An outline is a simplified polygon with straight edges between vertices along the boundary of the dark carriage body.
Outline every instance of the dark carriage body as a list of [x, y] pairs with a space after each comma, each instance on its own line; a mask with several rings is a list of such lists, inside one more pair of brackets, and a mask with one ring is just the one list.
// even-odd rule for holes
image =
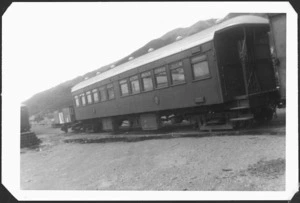
[[[76, 93], [80, 94], [92, 89], [108, 84], [113, 83], [115, 92], [115, 98], [107, 101], [79, 107], [75, 109], [76, 113], [77, 119], [84, 119], [131, 114], [156, 111], [193, 107], [206, 104], [207, 105], [222, 103], [222, 97], [220, 87], [218, 81], [218, 74], [217, 69], [212, 67], [214, 64], [212, 52], [212, 44], [210, 42], [202, 46], [207, 50], [200, 52], [206, 55], [211, 68], [210, 71], [210, 76], [204, 79], [197, 80], [193, 80], [192, 72], [191, 68], [190, 57], [193, 56], [191, 49], [160, 60], [150, 64], [147, 64], [137, 69], [133, 69], [118, 75], [101, 83], [92, 85], [86, 89], [82, 89]], [[182, 61], [185, 75], [185, 82], [177, 84], [171, 84], [170, 75], [167, 75], [168, 81], [168, 85], [165, 87], [155, 88], [149, 91], [143, 91], [137, 94], [132, 94], [124, 96], [120, 95], [120, 90], [119, 81], [151, 70], [153, 78], [153, 67], [160, 67], [175, 61]], [[196, 103], [197, 98], [203, 98], [204, 101], [197, 104]]]
[[52, 127], [56, 128], [58, 127], [62, 127], [60, 128], [64, 129], [68, 126], [70, 126], [74, 123], [76, 122], [74, 107], [72, 106], [67, 106], [69, 107], [62, 108], [62, 109], [58, 111], [58, 110], [53, 113], [53, 120]]
[[29, 121], [29, 113], [27, 105], [21, 104], [20, 115], [21, 119], [20, 120], [21, 127], [20, 131], [20, 146], [21, 148], [26, 147], [31, 147], [40, 143], [40, 141], [35, 134], [35, 133], [30, 131], [31, 127], [31, 125]]
[[[103, 124], [105, 129], [113, 129], [124, 118], [133, 120], [137, 119], [143, 129], [157, 129], [160, 117], [173, 115], [183, 118], [194, 118], [203, 125], [211, 112], [227, 117], [226, 112], [235, 107], [244, 107], [240, 105], [246, 104], [249, 110], [253, 110], [250, 105], [257, 107], [268, 105], [271, 99], [277, 98], [275, 79], [275, 73], [273, 68], [270, 54], [269, 45], [265, 38], [269, 28], [268, 20], [257, 16], [241, 16], [229, 20], [203, 31], [129, 61], [103, 73], [80, 83], [72, 88], [72, 93], [74, 100], [76, 119], [88, 123]], [[249, 50], [253, 52], [246, 61], [242, 62], [240, 55], [242, 51], [239, 45], [248, 43]], [[147, 91], [145, 80], [152, 81], [153, 89]], [[251, 40], [255, 40], [255, 36], [260, 37], [262, 42], [254, 46]], [[259, 88], [252, 87], [255, 83], [260, 84]], [[106, 97], [105, 101], [101, 101], [101, 97]], [[152, 76], [145, 76], [145, 72], [150, 74]], [[249, 66], [250, 57], [253, 62]], [[254, 81], [253, 74], [257, 75]], [[161, 85], [162, 80], [166, 82]], [[138, 86], [138, 91], [134, 90]], [[265, 93], [263, 97], [261, 93]]]
[[278, 13], [276, 14], [269, 14], [270, 26], [270, 40], [273, 53], [274, 66], [278, 73], [277, 77], [280, 89], [280, 96], [283, 104], [285, 104], [286, 96], [286, 14], [284, 13]]
[[21, 133], [30, 131], [31, 126], [29, 120], [29, 116], [28, 107], [22, 104], [21, 107], [20, 116], [21, 114]]

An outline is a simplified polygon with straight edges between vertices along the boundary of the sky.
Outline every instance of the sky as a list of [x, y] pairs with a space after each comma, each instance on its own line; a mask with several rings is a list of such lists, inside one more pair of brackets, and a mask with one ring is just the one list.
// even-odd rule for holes
[[3, 82], [13, 80], [22, 85], [21, 89], [15, 97], [20, 103], [28, 99], [35, 94], [55, 86], [61, 83], [94, 70], [118, 60], [126, 56], [152, 40], [160, 37], [167, 32], [179, 27], [188, 27], [201, 20], [224, 17], [228, 12], [221, 10], [211, 13], [212, 4], [204, 4], [199, 2], [179, 3], [159, 2], [155, 3], [121, 2], [67, 3], [44, 3], [40, 2], [32, 3], [22, 3], [18, 2], [12, 4], [3, 15], [3, 67]]

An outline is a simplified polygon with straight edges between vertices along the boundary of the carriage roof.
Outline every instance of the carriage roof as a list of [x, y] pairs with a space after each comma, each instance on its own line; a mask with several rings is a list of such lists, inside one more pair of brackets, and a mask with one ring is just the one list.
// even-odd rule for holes
[[247, 15], [245, 16], [239, 16], [228, 20], [207, 29], [175, 42], [171, 44], [165, 46], [134, 59], [113, 68], [96, 76], [89, 79], [83, 81], [79, 83], [72, 88], [72, 92], [76, 91], [96, 83], [114, 76], [127, 71], [141, 66], [160, 59], [180, 52], [212, 40], [214, 37], [215, 32], [231, 26], [246, 24], [268, 24], [268, 20], [264, 18], [256, 16]]

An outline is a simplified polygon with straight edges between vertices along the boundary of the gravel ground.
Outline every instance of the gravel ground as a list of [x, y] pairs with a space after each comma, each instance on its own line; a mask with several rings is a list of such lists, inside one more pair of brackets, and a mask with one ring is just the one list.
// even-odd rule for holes
[[[64, 142], [65, 138], [70, 138], [71, 134], [65, 135], [57, 129], [53, 129], [45, 126], [34, 126], [33, 130], [42, 141], [42, 145], [34, 149], [21, 149], [21, 189], [30, 190], [148, 190], [194, 190], [208, 191], [212, 190], [223, 191], [272, 191], [285, 190], [285, 135], [280, 134], [256, 135], [231, 135], [213, 136], [151, 140], [135, 142], [89, 143], [85, 144]], [[281, 130], [285, 129], [284, 125]]]

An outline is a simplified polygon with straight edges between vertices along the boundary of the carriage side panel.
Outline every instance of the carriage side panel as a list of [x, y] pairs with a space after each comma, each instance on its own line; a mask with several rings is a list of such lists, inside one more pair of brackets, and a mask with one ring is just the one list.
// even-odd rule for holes
[[[157, 112], [167, 110], [172, 110], [197, 107], [198, 106], [217, 104], [223, 102], [217, 67], [212, 48], [212, 43], [210, 42], [203, 45], [198, 49], [194, 48], [168, 57], [129, 71], [125, 72], [106, 81], [107, 83], [113, 80], [115, 95], [115, 99], [107, 101], [79, 107], [75, 109], [76, 118], [79, 120], [114, 116], [132, 114], [151, 112]], [[165, 66], [175, 61], [182, 61], [185, 78], [185, 82], [180, 84], [172, 85], [170, 74], [168, 74], [168, 86], [163, 88], [154, 89], [154, 90], [126, 96], [120, 96], [120, 90], [119, 81], [125, 78], [151, 70], [153, 75], [153, 69], [161, 66]], [[198, 79], [194, 79], [193, 76], [191, 57], [198, 55], [205, 55], [209, 66], [209, 77]], [[79, 91], [76, 91], [74, 95], [90, 90], [98, 85], [95, 84], [93, 87], [89, 87]]]

